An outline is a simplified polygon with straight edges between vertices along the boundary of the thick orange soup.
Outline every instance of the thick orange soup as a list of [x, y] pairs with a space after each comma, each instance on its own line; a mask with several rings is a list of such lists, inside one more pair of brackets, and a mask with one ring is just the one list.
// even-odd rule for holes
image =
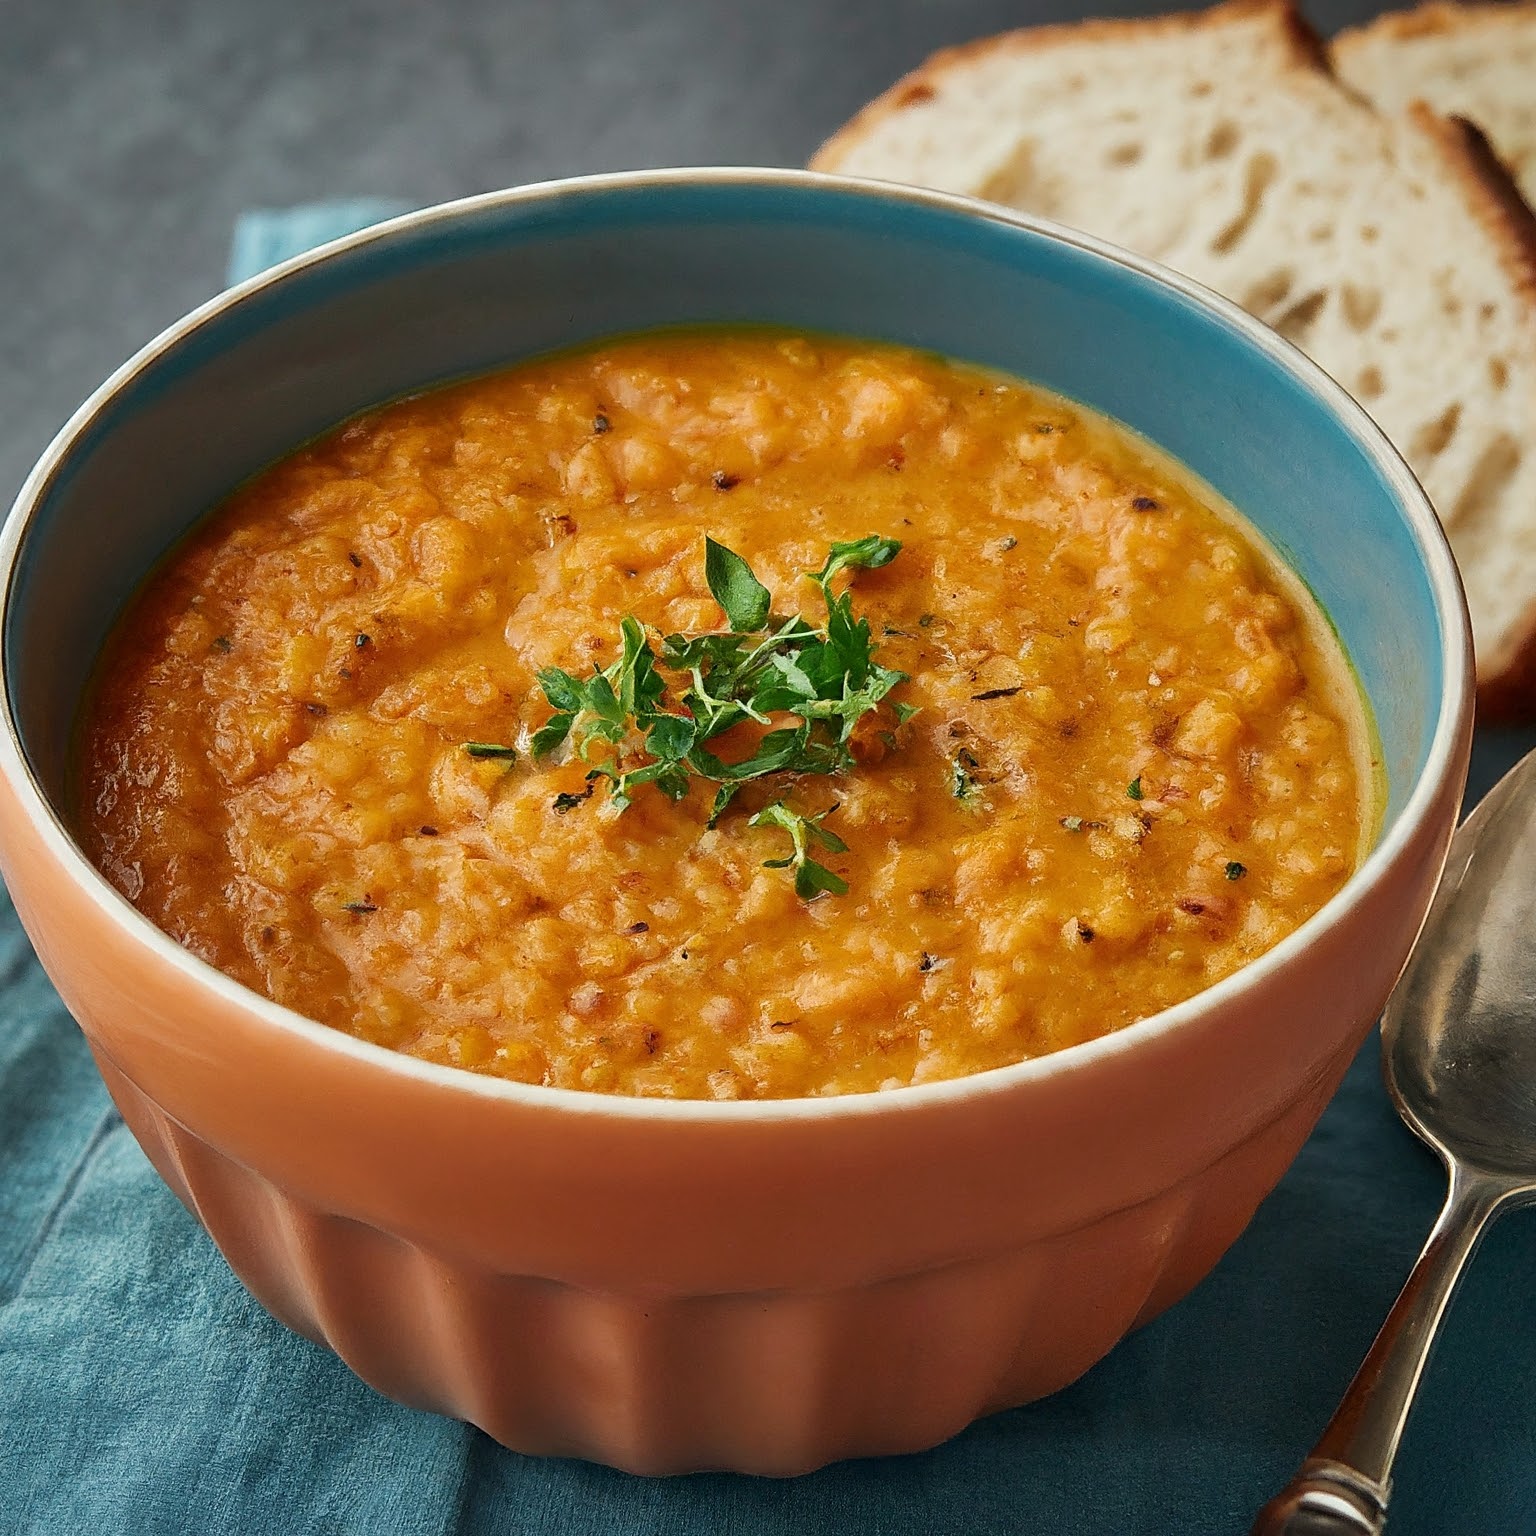
[[1196, 993], [1278, 942], [1335, 893], [1355, 867], [1373, 816], [1365, 713], [1344, 656], [1309, 596], [1230, 511], [1130, 432], [1020, 381], [892, 346], [746, 330], [648, 335], [538, 362], [378, 409], [276, 465], [237, 493], [157, 570], [109, 641], [82, 725], [80, 826], [89, 852], [124, 895], [187, 948], [261, 993], [338, 1029], [428, 1060], [526, 1082], [621, 1094], [740, 1099], [859, 1092], [942, 1079], [1015, 1062], [1111, 1032]]

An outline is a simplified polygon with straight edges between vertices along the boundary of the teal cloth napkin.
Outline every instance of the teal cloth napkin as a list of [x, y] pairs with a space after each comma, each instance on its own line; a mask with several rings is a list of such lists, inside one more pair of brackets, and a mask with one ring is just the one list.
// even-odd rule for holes
[[[585, 1464], [518, 1457], [467, 1426], [394, 1405], [361, 1384], [330, 1353], [286, 1332], [246, 1295], [200, 1228], [155, 1175], [110, 1105], [77, 1031], [35, 962], [8, 903], [0, 896], [0, 1533], [167, 1535], [234, 1532], [361, 1536], [545, 1532], [584, 1536], [795, 1536], [824, 1531], [859, 1536], [1076, 1536], [1242, 1536], [1259, 1504], [1287, 1478], [1331, 1412], [1431, 1224], [1444, 1187], [1438, 1164], [1396, 1121], [1380, 1085], [1375, 1041], [1366, 1047], [1294, 1167], [1211, 1277], [1190, 1298], [1124, 1343], [1077, 1384], [1045, 1402], [989, 1418], [929, 1454], [844, 1464], [783, 1483], [715, 1474], [653, 1482]], [[1495, 1228], [1458, 1299], [1403, 1447], [1391, 1520], [1392, 1536], [1532, 1536], [1536, 1523], [1536, 1217], [1512, 1216]], [[236, 235], [233, 279], [398, 209], [355, 202], [246, 215]]]

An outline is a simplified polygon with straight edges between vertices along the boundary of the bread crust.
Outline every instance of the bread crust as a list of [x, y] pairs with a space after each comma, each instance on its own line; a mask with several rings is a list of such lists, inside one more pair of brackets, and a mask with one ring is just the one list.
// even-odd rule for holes
[[[1536, 216], [1480, 128], [1465, 119], [1442, 117], [1417, 101], [1409, 109], [1415, 125], [1432, 140], [1449, 170], [1463, 187], [1469, 212], [1493, 241], [1502, 266], [1525, 305], [1532, 329], [1536, 327]], [[1477, 657], [1479, 717], [1486, 721], [1528, 721], [1536, 716], [1536, 600], [1534, 596], [1493, 655]], [[1533, 419], [1526, 450], [1536, 450], [1536, 423]]]
[[1332, 49], [1336, 56], [1368, 40], [1385, 39], [1396, 41], [1442, 36], [1490, 27], [1502, 27], [1517, 18], [1523, 25], [1536, 17], [1536, 0], [1486, 0], [1482, 3], [1461, 4], [1451, 0], [1429, 0], [1412, 10], [1386, 13], [1361, 26], [1344, 29], [1333, 40]]
[[1152, 36], [1190, 34], [1243, 18], [1267, 18], [1288, 49], [1292, 68], [1333, 77], [1325, 43], [1290, 0], [1226, 0], [1203, 11], [1177, 11], [1154, 17], [1061, 23], [1022, 29], [978, 39], [937, 51], [863, 108], [820, 146], [809, 162], [809, 169], [832, 172], [840, 170], [847, 153], [889, 117], [935, 98], [948, 75], [986, 55], [1042, 51], [1056, 46], [1098, 41], [1114, 43]]
[[[1385, 61], [1378, 48], [1430, 40], [1470, 39], [1475, 46], [1486, 48], [1497, 42], [1500, 34], [1536, 33], [1536, 0], [1474, 0], [1466, 5], [1454, 0], [1427, 0], [1413, 10], [1386, 13], [1367, 24], [1341, 31], [1330, 44], [1330, 60], [1334, 62], [1341, 79], [1350, 72], [1352, 60], [1374, 58], [1379, 69]], [[1359, 90], [1369, 90], [1363, 83]]]
[[[1417, 102], [1409, 108], [1418, 126], [1433, 139], [1442, 157], [1465, 190], [1469, 210], [1494, 242], [1502, 264], [1536, 325], [1536, 218], [1506, 166], [1481, 130], [1466, 119], [1441, 117]], [[1464, 4], [1451, 0], [1431, 0], [1411, 10], [1387, 13], [1364, 25], [1341, 32], [1333, 41], [1333, 57], [1343, 60], [1376, 42], [1399, 43], [1536, 26], [1536, 0], [1493, 0]], [[1486, 722], [1528, 722], [1536, 717], [1536, 597], [1532, 598], [1493, 654], [1478, 656], [1479, 717]], [[1536, 424], [1534, 420], [1527, 447], [1536, 452]]]

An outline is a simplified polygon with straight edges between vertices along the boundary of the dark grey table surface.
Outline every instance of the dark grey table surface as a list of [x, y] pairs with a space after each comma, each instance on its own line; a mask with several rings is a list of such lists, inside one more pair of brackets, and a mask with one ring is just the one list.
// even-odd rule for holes
[[[709, 163], [799, 164], [855, 109], [934, 48], [1012, 26], [1087, 14], [1078, 0], [528, 0], [0, 0], [0, 496], [5, 503], [65, 415], [121, 360], [219, 285], [232, 221], [241, 208], [374, 193], [427, 203], [531, 180], [610, 169]], [[1371, 13], [1370, 0], [1331, 0], [1313, 12], [1325, 31]], [[1108, 4], [1102, 10], [1131, 14], [1156, 5]]]
[[[220, 285], [232, 224], [239, 210], [353, 195], [382, 195], [425, 203], [530, 180], [607, 169], [690, 163], [798, 164], [859, 105], [934, 48], [1012, 26], [1086, 15], [1080, 0], [749, 0], [627, 0], [421, 0], [0, 0], [0, 506], [7, 505], [28, 468], [75, 405], [128, 354]], [[1536, 731], [1480, 731], [1471, 789], [1477, 795], [1536, 738]], [[1325, 33], [1376, 11], [1370, 0], [1333, 0], [1308, 7]], [[1099, 7], [1099, 15], [1157, 9], [1135, 3]]]

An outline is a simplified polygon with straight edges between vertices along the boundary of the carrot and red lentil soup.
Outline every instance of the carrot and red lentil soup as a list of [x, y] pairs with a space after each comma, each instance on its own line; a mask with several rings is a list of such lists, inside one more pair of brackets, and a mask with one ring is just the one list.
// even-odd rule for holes
[[125, 896], [187, 948], [261, 993], [343, 1031], [428, 1060], [506, 1078], [609, 1093], [729, 1099], [848, 1093], [951, 1078], [1087, 1041], [1191, 996], [1275, 944], [1335, 893], [1355, 867], [1372, 812], [1366, 722], [1346, 661], [1298, 583], [1182, 473], [1126, 431], [1022, 382], [892, 346], [753, 331], [634, 337], [392, 404], [348, 423], [244, 486], [155, 573], [111, 638], [83, 721], [81, 826], [90, 853]]

